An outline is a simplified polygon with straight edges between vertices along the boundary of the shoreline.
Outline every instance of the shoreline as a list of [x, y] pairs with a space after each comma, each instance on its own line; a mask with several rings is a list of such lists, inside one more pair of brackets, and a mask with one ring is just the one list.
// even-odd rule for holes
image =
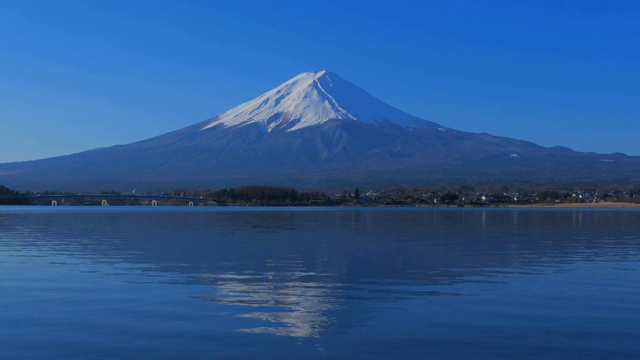
[[640, 208], [640, 203], [610, 202], [600, 202], [598, 203], [574, 203], [566, 204], [568, 203], [560, 204], [530, 204], [516, 205], [514, 204], [504, 205], [504, 207], [515, 208], [524, 208], [528, 207], [535, 208], [542, 208], [546, 207], [551, 208], [557, 207], [555, 208]]
[[[640, 208], [640, 203], [612, 202], [602, 202], [598, 203], [578, 203], [544, 204], [540, 203], [528, 204], [501, 204], [469, 205], [462, 206], [454, 205], [427, 205], [423, 204], [417, 205], [412, 205], [406, 204], [402, 205], [342, 204], [322, 205], [292, 204], [288, 205], [282, 204], [273, 204], [269, 205], [265, 204], [260, 205], [256, 204], [237, 204], [215, 205], [198, 205], [195, 207], [293, 207], [314, 207], [329, 208], [352, 207], [356, 208], [363, 207], [386, 207], [390, 208], [405, 207], [440, 208], [508, 208], [514, 209], [523, 208], [608, 208], [612, 209], [619, 208]], [[153, 207], [152, 205], [146, 204], [126, 205], [128, 204], [116, 205], [110, 204], [106, 206], [116, 207], [121, 206], [146, 207]], [[52, 206], [50, 205], [3, 204], [2, 206], [23, 206], [27, 207], [34, 206]], [[61, 204], [60, 207], [87, 207], [87, 205], [67, 204]], [[188, 206], [183, 204], [159, 204], [156, 206]], [[101, 207], [95, 204], [89, 207]]]

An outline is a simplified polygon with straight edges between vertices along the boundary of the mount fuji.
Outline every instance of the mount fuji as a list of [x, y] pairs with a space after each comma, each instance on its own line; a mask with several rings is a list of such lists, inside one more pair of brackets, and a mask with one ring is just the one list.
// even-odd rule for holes
[[70, 155], [26, 162], [0, 164], [0, 184], [19, 189], [84, 190], [185, 187], [224, 187], [250, 184], [281, 185], [321, 189], [338, 189], [356, 186], [365, 187], [483, 184], [609, 184], [634, 182], [640, 173], [640, 158], [619, 154], [579, 153], [563, 147], [546, 148], [529, 142], [485, 134], [460, 131], [418, 118], [386, 104], [355, 85], [328, 71], [303, 73], [258, 97], [214, 117], [179, 130], [138, 142], [87, 151]]

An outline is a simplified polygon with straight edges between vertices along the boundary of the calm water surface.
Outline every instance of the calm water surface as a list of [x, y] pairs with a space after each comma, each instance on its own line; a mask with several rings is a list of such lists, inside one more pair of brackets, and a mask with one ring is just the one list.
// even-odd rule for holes
[[525, 359], [640, 359], [640, 210], [514, 209], [368, 209], [158, 208], [0, 207], [0, 352], [2, 359], [175, 358], [226, 359], [230, 358], [435, 359], [521, 358]]

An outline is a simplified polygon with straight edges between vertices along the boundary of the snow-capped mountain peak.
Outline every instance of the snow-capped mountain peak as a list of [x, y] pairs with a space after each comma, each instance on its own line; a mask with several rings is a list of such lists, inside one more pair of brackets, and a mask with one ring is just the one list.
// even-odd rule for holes
[[317, 72], [306, 72], [299, 75], [258, 97], [217, 116], [208, 121], [202, 130], [219, 125], [226, 127], [241, 126], [253, 123], [260, 123], [269, 131], [279, 127], [292, 131], [306, 127], [321, 124], [330, 120], [349, 120], [368, 123], [390, 122], [404, 127], [415, 126], [438, 126], [437, 124], [420, 119], [384, 103], [353, 84], [330, 72], [324, 70]]

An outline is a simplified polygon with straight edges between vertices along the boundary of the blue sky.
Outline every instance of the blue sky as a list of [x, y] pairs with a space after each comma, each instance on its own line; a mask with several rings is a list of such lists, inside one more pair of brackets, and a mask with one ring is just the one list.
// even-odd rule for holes
[[199, 122], [253, 98], [304, 71], [331, 70], [392, 105], [421, 118], [464, 131], [483, 132], [531, 141], [546, 146], [562, 145], [580, 151], [640, 153], [640, 1], [544, 1], [348, 1], [63, 1], [0, 1], [0, 163], [49, 157], [145, 139]]

